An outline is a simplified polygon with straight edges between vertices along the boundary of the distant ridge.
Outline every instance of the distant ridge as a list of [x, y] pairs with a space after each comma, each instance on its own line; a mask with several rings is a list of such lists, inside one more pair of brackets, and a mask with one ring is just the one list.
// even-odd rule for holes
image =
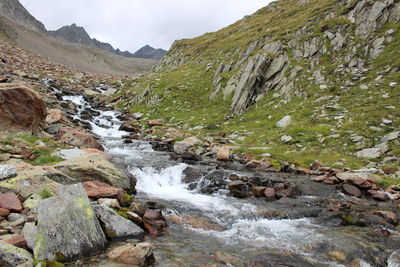
[[148, 45], [147, 45], [140, 49], [134, 54], [128, 51], [121, 51], [119, 48], [115, 49], [111, 44], [102, 42], [94, 38], [91, 38], [90, 36], [83, 27], [77, 26], [75, 23], [69, 26], [65, 26], [55, 31], [49, 31], [48, 34], [52, 37], [65, 40], [71, 42], [90, 46], [99, 48], [121, 56], [135, 58], [139, 58], [159, 60], [165, 55], [167, 51], [160, 49], [156, 49]]

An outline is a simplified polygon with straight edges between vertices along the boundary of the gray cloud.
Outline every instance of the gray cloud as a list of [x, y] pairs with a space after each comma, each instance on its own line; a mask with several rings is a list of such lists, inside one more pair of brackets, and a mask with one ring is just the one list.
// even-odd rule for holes
[[74, 23], [84, 27], [91, 36], [103, 41], [108, 42], [122, 50], [134, 51], [147, 44], [160, 48], [168, 49], [174, 40], [194, 37], [223, 28], [247, 15], [252, 14], [260, 8], [267, 5], [272, 0], [112, 0], [70, 0], [66, 1], [54, 0], [19, 0], [25, 7], [50, 30], [54, 30], [60, 27]]

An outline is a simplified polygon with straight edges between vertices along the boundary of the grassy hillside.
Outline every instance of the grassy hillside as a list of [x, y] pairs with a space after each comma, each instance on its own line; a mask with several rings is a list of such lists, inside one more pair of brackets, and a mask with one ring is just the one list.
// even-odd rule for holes
[[[215, 33], [209, 33], [194, 39], [177, 41], [152, 75], [132, 81], [125, 81], [125, 90], [119, 93], [116, 107], [136, 112], [145, 112], [149, 118], [164, 118], [169, 124], [198, 136], [207, 136], [226, 133], [236, 151], [259, 155], [270, 152], [269, 160], [273, 162], [289, 161], [305, 167], [317, 159], [330, 166], [360, 168], [370, 162], [397, 165], [400, 154], [399, 141], [390, 141], [388, 153], [377, 159], [371, 160], [356, 158], [355, 153], [363, 148], [370, 148], [380, 143], [381, 137], [400, 128], [400, 26], [397, 10], [399, 1], [387, 6], [376, 20], [372, 32], [362, 33], [363, 20], [373, 18], [376, 1], [311, 0], [307, 1], [280, 0], [237, 22]], [[287, 63], [280, 73], [285, 80], [283, 88], [281, 82], [273, 87], [266, 87], [267, 81], [261, 72], [250, 72], [256, 80], [249, 103], [243, 113], [235, 114], [232, 101], [233, 93], [223, 94], [230, 80], [240, 81], [248, 63], [264, 57], [271, 61], [281, 55], [288, 57]], [[279, 128], [274, 125], [285, 115], [292, 115], [292, 123], [286, 128]], [[278, 53], [267, 52], [263, 46], [277, 43], [280, 48]], [[215, 73], [221, 64], [229, 65], [228, 71]], [[286, 144], [280, 140], [284, 134], [294, 138]], [[383, 124], [383, 119], [391, 120], [391, 124]], [[306, 56], [307, 50], [313, 50], [314, 54]], [[394, 160], [383, 160], [392, 156]]]

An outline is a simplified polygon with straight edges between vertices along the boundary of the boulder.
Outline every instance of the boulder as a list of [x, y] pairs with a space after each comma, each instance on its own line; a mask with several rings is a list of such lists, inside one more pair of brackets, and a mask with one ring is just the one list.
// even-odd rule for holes
[[194, 161], [201, 161], [202, 159], [203, 158], [195, 153], [187, 151], [186, 151], [184, 152], [179, 156], [182, 158], [182, 159]]
[[165, 219], [162, 214], [161, 210], [159, 209], [147, 209], [143, 217], [143, 221], [145, 229], [153, 236], [157, 237], [158, 236], [165, 234], [168, 230], [168, 226]]
[[38, 194], [44, 189], [52, 193], [56, 192], [58, 187], [62, 184], [70, 184], [75, 182], [75, 180], [63, 173], [51, 167], [47, 166], [35, 166], [28, 165], [20, 170], [17, 166], [18, 171], [16, 177], [4, 181], [0, 181], [0, 192], [9, 192], [11, 191], [16, 193], [24, 198], [27, 198], [34, 194]]
[[204, 193], [209, 194], [217, 192], [218, 190], [227, 185], [227, 180], [226, 180], [229, 175], [230, 174], [225, 171], [221, 170], [215, 170], [204, 176], [199, 183], [199, 187], [201, 192]]
[[267, 188], [264, 190], [264, 194], [267, 199], [275, 199], [276, 197], [276, 193], [274, 188]]
[[228, 146], [222, 146], [224, 147], [219, 147], [217, 150], [217, 160], [222, 161], [229, 161], [230, 159], [230, 147]]
[[276, 123], [276, 126], [280, 128], [284, 128], [288, 126], [291, 122], [292, 121], [292, 117], [289, 115], [286, 116], [281, 119], [281, 120]]
[[342, 190], [344, 193], [358, 198], [362, 196], [362, 192], [356, 187], [352, 185], [348, 184], [344, 184]]
[[66, 122], [67, 120], [66, 115], [61, 110], [57, 109], [48, 110], [48, 111], [46, 119], [46, 123], [50, 125], [51, 124], [53, 124], [62, 122]]
[[141, 243], [137, 244], [128, 244], [114, 249], [110, 251], [107, 255], [108, 259], [112, 261], [124, 264], [133, 265], [142, 267], [151, 266], [155, 263], [155, 259], [153, 253], [153, 246], [149, 243]]
[[10, 193], [1, 194], [0, 197], [0, 208], [6, 209], [12, 212], [21, 212], [22, 208], [22, 206], [21, 202], [16, 194], [14, 193], [8, 192]]
[[400, 134], [400, 131], [396, 131], [384, 136], [384, 137], [381, 138], [381, 142], [384, 143], [389, 141], [394, 140], [398, 138], [399, 138]]
[[26, 240], [27, 246], [29, 249], [33, 250], [35, 246], [36, 242], [37, 230], [37, 228], [34, 222], [28, 222], [30, 223], [25, 223], [21, 233], [25, 240]]
[[103, 149], [102, 145], [90, 134], [86, 133], [81, 130], [71, 128], [67, 127], [62, 127], [59, 131], [56, 139], [62, 143], [82, 148], [93, 148], [101, 150]]
[[381, 157], [381, 149], [380, 147], [376, 147], [374, 148], [370, 148], [362, 150], [356, 153], [356, 156], [359, 158], [373, 159]]
[[12, 267], [16, 266], [21, 267], [29, 267], [33, 266], [33, 258], [31, 254], [27, 251], [23, 249], [14, 246], [6, 242], [0, 240], [0, 266]]
[[21, 235], [17, 234], [10, 234], [8, 235], [4, 235], [0, 236], [0, 240], [2, 240], [14, 246], [21, 248], [26, 248], [27, 244], [27, 242], [25, 238]]
[[10, 211], [8, 209], [0, 208], [0, 217], [4, 217], [3, 218], [8, 216], [10, 213]]
[[382, 181], [382, 179], [380, 176], [369, 173], [363, 172], [354, 173], [350, 172], [343, 172], [341, 173], [336, 173], [336, 176], [339, 180], [347, 182], [353, 182], [357, 180], [362, 180], [371, 182], [378, 183]]
[[39, 260], [55, 260], [65, 262], [71, 261], [99, 254], [105, 250], [107, 241], [99, 222], [83, 187], [81, 184], [61, 186], [56, 197], [45, 199], [40, 201], [37, 209], [37, 232], [34, 249], [35, 258]]
[[183, 174], [184, 176], [182, 179], [183, 182], [185, 183], [189, 183], [198, 182], [201, 178], [203, 176], [202, 172], [198, 169], [191, 166], [189, 166], [183, 170]]
[[230, 192], [230, 195], [237, 198], [246, 198], [250, 197], [251, 193], [251, 188], [247, 183], [239, 182], [235, 182], [237, 183], [232, 183], [228, 185], [228, 188]]
[[46, 107], [43, 101], [32, 89], [21, 83], [12, 83], [10, 84], [0, 84], [0, 129], [5, 129], [12, 132], [19, 131], [38, 132], [43, 128], [47, 113]]
[[164, 125], [162, 124], [164, 123], [163, 119], [154, 119], [156, 120], [152, 120], [148, 121], [148, 125], [151, 127]]
[[98, 181], [87, 181], [89, 182], [84, 182], [83, 185], [89, 198], [97, 199], [104, 198], [114, 198], [118, 199], [119, 203], [122, 205], [126, 204], [125, 203], [124, 198], [124, 190]]
[[135, 178], [129, 173], [110, 161], [110, 156], [100, 151], [93, 151], [93, 153], [86, 154], [85, 156], [79, 157], [64, 161], [54, 165], [54, 168], [74, 178], [76, 182], [82, 182], [95, 180], [121, 188], [129, 190], [133, 190], [135, 188], [136, 182]]
[[117, 209], [121, 208], [120, 204], [117, 199], [105, 198], [101, 198], [97, 200], [100, 205], [104, 205], [107, 206], [111, 208], [117, 208]]
[[252, 194], [253, 193], [255, 197], [260, 197], [264, 196], [264, 195], [266, 188], [267, 187], [259, 186], [253, 186], [252, 190]]
[[144, 239], [144, 231], [138, 226], [129, 220], [124, 218], [117, 213], [112, 209], [104, 205], [93, 205], [97, 217], [101, 223], [106, 234], [111, 240], [115, 240], [138, 239]]
[[17, 171], [15, 167], [13, 166], [7, 165], [4, 165], [0, 166], [0, 180], [3, 180], [11, 178], [16, 176]]

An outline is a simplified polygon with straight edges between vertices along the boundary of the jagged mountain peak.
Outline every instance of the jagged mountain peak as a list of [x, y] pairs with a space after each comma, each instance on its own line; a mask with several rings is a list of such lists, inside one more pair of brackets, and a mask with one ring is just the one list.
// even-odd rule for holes
[[0, 3], [0, 15], [5, 17], [24, 26], [36, 31], [42, 32], [46, 32], [47, 31], [44, 25], [39, 21], [34, 18], [23, 6], [18, 0], [1, 0]]

